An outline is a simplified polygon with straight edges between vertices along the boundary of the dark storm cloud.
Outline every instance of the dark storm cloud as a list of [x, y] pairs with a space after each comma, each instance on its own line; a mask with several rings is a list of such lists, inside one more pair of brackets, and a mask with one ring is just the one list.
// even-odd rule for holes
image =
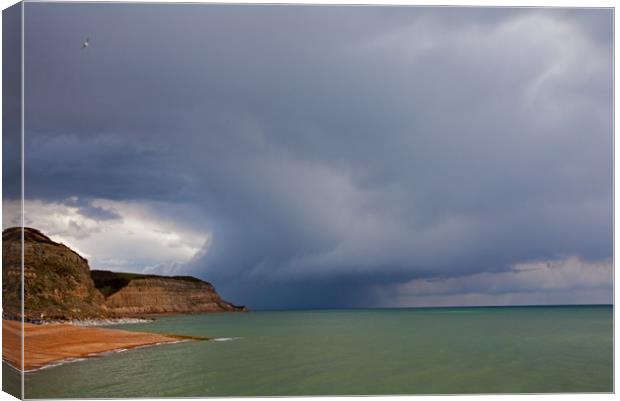
[[[2, 35], [3, 33], [2, 52], [3, 57], [2, 80], [3, 84], [2, 93], [3, 100], [2, 107], [2, 125], [3, 133], [2, 137], [3, 149], [2, 153], [3, 161], [3, 199], [18, 199], [21, 195], [21, 124], [22, 116], [21, 112], [22, 100], [20, 95], [21, 89], [21, 33], [22, 29], [20, 9], [21, 5], [17, 4], [4, 10], [2, 14], [3, 20]], [[11, 220], [16, 216], [11, 211], [7, 214], [4, 208], [3, 220]]]
[[[195, 222], [214, 234], [207, 248], [186, 266], [187, 271], [213, 281], [227, 298], [256, 307], [374, 305], [371, 287], [430, 277], [454, 277], [505, 270], [517, 262], [575, 255], [587, 260], [611, 257], [612, 163], [611, 10], [575, 10], [185, 5], [33, 4], [26, 5], [26, 93], [27, 195], [36, 199], [61, 200], [71, 197], [194, 203], [209, 219]], [[91, 47], [80, 50], [83, 38], [90, 37]]]

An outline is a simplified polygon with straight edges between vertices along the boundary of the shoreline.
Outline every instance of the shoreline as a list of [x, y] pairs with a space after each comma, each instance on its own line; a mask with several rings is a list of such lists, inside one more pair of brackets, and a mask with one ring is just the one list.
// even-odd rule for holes
[[[190, 341], [207, 340], [209, 338], [182, 335], [140, 332], [89, 326], [80, 326], [64, 323], [60, 324], [54, 323], [39, 325], [24, 322], [24, 355], [23, 372], [27, 373], [58, 365], [125, 351], [131, 349]], [[3, 361], [20, 372], [21, 360], [21, 323], [3, 319], [2, 323]]]
[[[28, 370], [24, 370], [23, 373], [32, 373], [46, 369], [71, 363], [78, 362], [93, 358], [97, 358], [123, 352], [134, 349], [138, 349], [150, 347], [167, 344], [174, 344], [192, 341], [192, 339], [180, 339], [176, 341], [164, 342], [142, 345], [137, 345], [132, 347], [113, 349], [114, 350], [91, 353], [84, 356], [72, 357], [54, 361], [39, 367]], [[3, 358], [2, 362], [19, 373], [22, 373], [21, 369], [15, 366], [9, 361]]]

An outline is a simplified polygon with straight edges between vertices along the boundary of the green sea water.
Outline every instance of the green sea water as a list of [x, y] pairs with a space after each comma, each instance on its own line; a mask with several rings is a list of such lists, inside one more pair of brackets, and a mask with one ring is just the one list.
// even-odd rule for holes
[[54, 367], [26, 374], [26, 398], [87, 397], [277, 396], [322, 395], [486, 393], [613, 392], [613, 339], [612, 332], [613, 308], [609, 306], [570, 306], [566, 307], [523, 307], [282, 311], [161, 317], [155, 323], [117, 326], [122, 329], [212, 337], [218, 341], [197, 341], [136, 349]]

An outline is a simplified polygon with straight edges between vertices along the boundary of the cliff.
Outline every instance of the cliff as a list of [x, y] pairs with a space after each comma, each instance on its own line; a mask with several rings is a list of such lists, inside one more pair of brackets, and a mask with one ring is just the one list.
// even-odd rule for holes
[[[222, 299], [211, 284], [193, 277], [181, 276], [170, 277], [90, 270], [87, 260], [65, 245], [55, 242], [36, 229], [24, 228], [24, 291], [25, 295], [24, 314], [27, 320], [58, 320], [121, 317], [153, 313], [183, 313], [245, 311], [245, 307], [238, 307]], [[21, 229], [16, 227], [3, 230], [3, 316], [8, 317], [20, 317]]]
[[91, 274], [96, 286], [106, 298], [104, 304], [108, 310], [116, 314], [125, 316], [160, 313], [189, 313], [212, 312], [243, 311], [248, 310], [244, 307], [236, 306], [223, 300], [216, 291], [212, 284], [193, 277], [185, 276], [175, 276], [169, 277], [153, 275], [145, 275], [125, 273], [119, 273], [108, 271], [93, 270]]
[[[94, 318], [107, 316], [103, 307], [104, 297], [94, 286], [87, 260], [63, 244], [56, 243], [36, 229], [24, 228], [24, 275], [25, 289], [24, 316], [29, 319], [61, 319]], [[3, 294], [4, 308], [3, 312], [5, 316], [16, 316], [20, 315], [21, 237], [21, 229], [16, 227], [4, 230], [2, 235], [3, 263]]]

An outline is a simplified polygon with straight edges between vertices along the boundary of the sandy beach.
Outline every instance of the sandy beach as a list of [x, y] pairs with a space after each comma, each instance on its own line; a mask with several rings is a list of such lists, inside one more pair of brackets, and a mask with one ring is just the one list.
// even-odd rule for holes
[[[93, 327], [80, 327], [69, 324], [53, 324], [39, 325], [24, 323], [24, 370], [28, 371], [38, 369], [50, 364], [75, 358], [84, 358], [111, 351], [150, 345], [190, 340], [195, 338], [173, 335], [166, 335], [154, 333], [139, 332]], [[16, 321], [2, 320], [3, 360], [17, 368], [21, 366], [20, 338], [21, 334], [20, 323]]]

